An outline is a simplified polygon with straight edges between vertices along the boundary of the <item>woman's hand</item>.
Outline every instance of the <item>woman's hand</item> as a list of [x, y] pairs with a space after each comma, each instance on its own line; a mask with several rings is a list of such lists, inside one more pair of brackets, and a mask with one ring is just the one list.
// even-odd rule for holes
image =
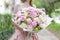
[[18, 25], [14, 22], [11, 23], [19, 30], [23, 31], [23, 29], [18, 26], [20, 25]]
[[32, 40], [38, 40], [38, 35], [35, 33], [33, 33], [32, 38]]

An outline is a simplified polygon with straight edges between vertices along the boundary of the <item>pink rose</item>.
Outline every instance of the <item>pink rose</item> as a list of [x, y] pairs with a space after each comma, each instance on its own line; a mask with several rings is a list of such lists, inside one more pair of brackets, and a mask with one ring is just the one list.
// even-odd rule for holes
[[20, 15], [21, 17], [21, 12], [20, 11], [15, 14], [15, 15], [19, 17]]
[[35, 10], [35, 8], [31, 7], [30, 6], [27, 10], [28, 13], [33, 13]]
[[34, 27], [36, 27], [37, 26], [37, 22], [35, 21], [33, 21], [31, 25]]
[[33, 13], [29, 15], [32, 17], [30, 18], [34, 18], [38, 15]]
[[35, 9], [36, 8], [31, 7], [30, 8], [29, 7], [27, 11], [28, 13], [31, 17], [32, 18], [34, 18], [39, 15], [36, 13], [40, 12]]
[[26, 17], [25, 16], [21, 16], [20, 19], [22, 21], [26, 20]]
[[42, 12], [41, 11], [40, 9], [36, 9], [35, 11], [38, 15]]
[[15, 16], [19, 17], [24, 16], [24, 13], [23, 15], [20, 11], [16, 13]]
[[36, 12], [35, 12], [28, 14], [32, 17], [30, 18], [34, 18], [38, 16]]
[[29, 17], [27, 20], [28, 24], [31, 24], [32, 22], [32, 21]]

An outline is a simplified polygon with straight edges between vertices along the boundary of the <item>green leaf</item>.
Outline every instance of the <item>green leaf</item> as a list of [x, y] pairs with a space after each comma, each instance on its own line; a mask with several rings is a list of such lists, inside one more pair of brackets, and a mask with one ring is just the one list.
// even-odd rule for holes
[[38, 28], [40, 31], [42, 29], [39, 25]]
[[34, 31], [37, 32], [38, 32], [39, 29], [38, 28], [34, 28]]
[[27, 23], [26, 19], [25, 21], [22, 22], [26, 24], [27, 24]]
[[29, 15], [25, 18], [31, 18]]

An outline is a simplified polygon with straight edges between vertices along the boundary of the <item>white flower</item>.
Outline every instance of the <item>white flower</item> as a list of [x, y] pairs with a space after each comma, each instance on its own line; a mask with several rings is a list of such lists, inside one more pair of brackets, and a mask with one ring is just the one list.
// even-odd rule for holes
[[40, 19], [37, 17], [33, 19], [35, 20], [33, 21], [38, 21]]
[[25, 17], [27, 17], [28, 13], [26, 12], [24, 12]]
[[23, 29], [27, 28], [27, 25], [24, 23], [20, 24], [19, 26]]
[[52, 23], [50, 22], [54, 19], [51, 18], [47, 15], [43, 17], [45, 18], [41, 21], [45, 22], [39, 25], [44, 29], [47, 27], [49, 27], [47, 26]]
[[41, 15], [39, 15], [39, 19], [43, 18], [43, 16]]

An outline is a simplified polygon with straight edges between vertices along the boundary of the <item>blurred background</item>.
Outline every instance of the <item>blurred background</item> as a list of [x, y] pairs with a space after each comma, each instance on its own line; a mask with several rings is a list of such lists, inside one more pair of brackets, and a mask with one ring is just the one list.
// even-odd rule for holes
[[[14, 7], [14, 5], [20, 2], [20, 0], [0, 0], [0, 40], [8, 40], [14, 32], [15, 28], [13, 27], [11, 19]], [[48, 26], [47, 30], [51, 31], [51, 32], [57, 36], [59, 39], [60, 37], [60, 0], [33, 0], [33, 2], [36, 6], [36, 7], [41, 9], [45, 9], [47, 15], [48, 14], [51, 18], [52, 16], [53, 20], [52, 23]]]

